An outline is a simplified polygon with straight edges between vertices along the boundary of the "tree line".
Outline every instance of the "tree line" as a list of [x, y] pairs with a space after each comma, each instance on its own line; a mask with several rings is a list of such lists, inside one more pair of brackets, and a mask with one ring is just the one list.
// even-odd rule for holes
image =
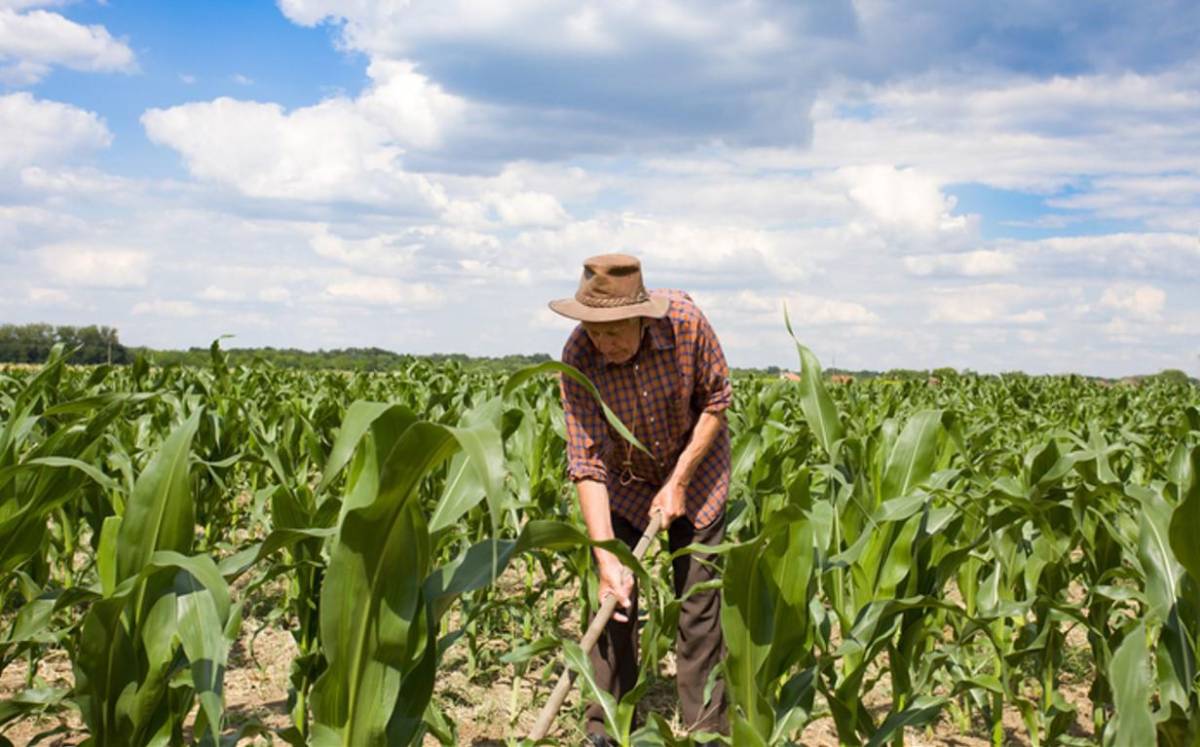
[[[211, 360], [209, 347], [193, 347], [183, 350], [161, 350], [144, 347], [133, 347], [121, 345], [116, 328], [102, 326], [71, 327], [38, 323], [24, 325], [0, 324], [0, 363], [37, 364], [45, 361], [54, 345], [62, 343], [68, 350], [79, 348], [68, 360], [74, 364], [128, 364], [140, 355], [153, 365], [206, 366]], [[466, 368], [499, 371], [509, 371], [551, 359], [546, 354], [474, 357], [463, 354], [437, 354], [422, 356], [403, 354], [375, 347], [310, 351], [288, 348], [259, 347], [224, 350], [226, 360], [233, 365], [247, 364], [259, 359], [279, 368], [384, 371], [402, 369], [421, 359], [435, 363], [456, 362]]]
[[94, 325], [82, 327], [58, 326], [42, 323], [21, 325], [7, 324], [0, 325], [0, 362], [7, 363], [37, 364], [44, 362], [55, 345], [62, 344], [68, 349], [77, 349], [70, 361], [77, 364], [96, 364], [105, 363], [124, 364], [134, 360], [130, 350], [119, 342], [117, 329], [111, 327]]
[[[74, 364], [128, 364], [140, 355], [153, 365], [206, 366], [211, 361], [209, 348], [193, 347], [183, 350], [161, 350], [142, 347], [127, 347], [119, 342], [117, 329], [106, 326], [75, 327], [36, 323], [22, 325], [0, 324], [0, 363], [38, 364], [45, 361], [53, 345], [61, 343], [68, 349], [79, 348], [69, 360]], [[544, 354], [474, 357], [459, 353], [421, 355], [403, 354], [375, 347], [309, 351], [291, 348], [258, 347], [228, 349], [224, 351], [227, 361], [234, 366], [261, 360], [278, 368], [386, 371], [402, 369], [419, 360], [440, 363], [455, 362], [467, 369], [504, 372], [551, 360], [550, 356]], [[893, 369], [883, 372], [865, 370], [855, 371], [834, 368], [825, 371], [826, 376], [848, 376], [857, 379], [929, 380], [948, 381], [960, 376], [974, 376], [975, 372], [944, 367], [930, 370]], [[784, 373], [784, 368], [770, 367], [735, 369], [735, 375], [776, 377]], [[1186, 372], [1170, 368], [1155, 375], [1175, 383], [1194, 381]], [[1020, 372], [1010, 372], [1007, 376], [1026, 375]]]

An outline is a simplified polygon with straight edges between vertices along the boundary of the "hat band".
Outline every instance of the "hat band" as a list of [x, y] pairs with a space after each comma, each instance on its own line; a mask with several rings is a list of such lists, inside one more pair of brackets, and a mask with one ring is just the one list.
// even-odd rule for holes
[[640, 289], [635, 296], [594, 296], [581, 293], [576, 293], [576, 300], [586, 306], [596, 308], [609, 308], [633, 305], [647, 302], [651, 299], [644, 289]]

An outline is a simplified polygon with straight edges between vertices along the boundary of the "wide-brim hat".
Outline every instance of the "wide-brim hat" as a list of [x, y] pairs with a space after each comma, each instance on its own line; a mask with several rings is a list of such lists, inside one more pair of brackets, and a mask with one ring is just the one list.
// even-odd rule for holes
[[588, 258], [584, 263], [583, 275], [574, 298], [552, 300], [548, 305], [554, 312], [571, 319], [588, 322], [607, 322], [639, 317], [661, 318], [666, 315], [670, 303], [668, 298], [648, 293], [643, 283], [640, 261], [634, 257], [622, 254], [606, 254]]

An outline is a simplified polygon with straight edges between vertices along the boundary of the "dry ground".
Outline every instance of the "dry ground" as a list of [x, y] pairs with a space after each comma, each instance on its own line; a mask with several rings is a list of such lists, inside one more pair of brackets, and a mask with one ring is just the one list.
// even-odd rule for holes
[[[456, 725], [459, 745], [504, 745], [506, 738], [527, 735], [554, 682], [547, 659], [535, 660], [520, 678], [512, 665], [501, 665], [473, 678], [468, 677], [465, 644], [461, 641], [447, 653], [440, 670], [435, 697], [449, 720]], [[246, 724], [259, 724], [269, 729], [283, 729], [290, 724], [287, 701], [289, 664], [297, 652], [290, 633], [278, 625], [268, 625], [248, 617], [232, 652], [225, 682], [227, 722], [231, 732]], [[1, 733], [16, 745], [27, 745], [39, 735], [58, 730], [38, 743], [49, 746], [78, 745], [85, 735], [78, 712], [65, 707], [60, 712], [15, 722]], [[973, 724], [970, 733], [962, 733], [949, 712], [945, 711], [931, 728], [906, 731], [906, 744], [915, 746], [946, 745], [984, 747], [989, 744], [986, 724]], [[674, 689], [674, 659], [669, 655], [662, 661], [658, 678], [639, 707], [639, 713], [657, 712], [678, 728]], [[1065, 698], [1078, 707], [1073, 736], [1090, 739], [1092, 717], [1086, 678], [1065, 676], [1059, 687]], [[51, 686], [69, 687], [73, 680], [68, 655], [57, 650], [39, 661], [36, 679]], [[570, 695], [552, 737], [560, 744], [581, 744], [579, 693]], [[832, 719], [822, 718], [810, 724], [802, 733], [801, 743], [815, 747], [833, 747], [839, 744]], [[28, 670], [24, 662], [15, 662], [0, 675], [0, 700], [23, 688]], [[864, 701], [880, 722], [890, 706], [890, 685], [885, 675]], [[1016, 708], [1004, 713], [1005, 744], [1020, 745], [1031, 744]], [[1077, 628], [1068, 634], [1068, 646], [1086, 663], [1086, 639]], [[559, 620], [562, 635], [573, 635], [574, 620]], [[247, 737], [241, 744], [271, 744], [271, 737]], [[507, 575], [499, 581], [502, 591], [520, 582]], [[574, 589], [556, 590], [555, 598], [574, 595]], [[439, 744], [433, 737], [425, 738], [427, 747]]]

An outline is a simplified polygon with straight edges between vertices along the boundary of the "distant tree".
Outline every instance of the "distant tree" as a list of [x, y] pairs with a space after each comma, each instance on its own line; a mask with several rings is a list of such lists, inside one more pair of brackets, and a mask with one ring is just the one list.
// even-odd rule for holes
[[1191, 379], [1184, 371], [1177, 369], [1166, 369], [1157, 374], [1157, 378], [1163, 382], [1180, 385], [1190, 383]]
[[49, 324], [36, 323], [23, 325], [0, 325], [0, 362], [27, 363], [40, 363], [45, 361], [54, 345], [60, 343], [74, 352], [71, 362], [79, 364], [116, 363], [126, 363], [131, 360], [130, 353], [119, 341], [116, 328], [94, 325], [85, 327], [61, 326], [53, 327]]

